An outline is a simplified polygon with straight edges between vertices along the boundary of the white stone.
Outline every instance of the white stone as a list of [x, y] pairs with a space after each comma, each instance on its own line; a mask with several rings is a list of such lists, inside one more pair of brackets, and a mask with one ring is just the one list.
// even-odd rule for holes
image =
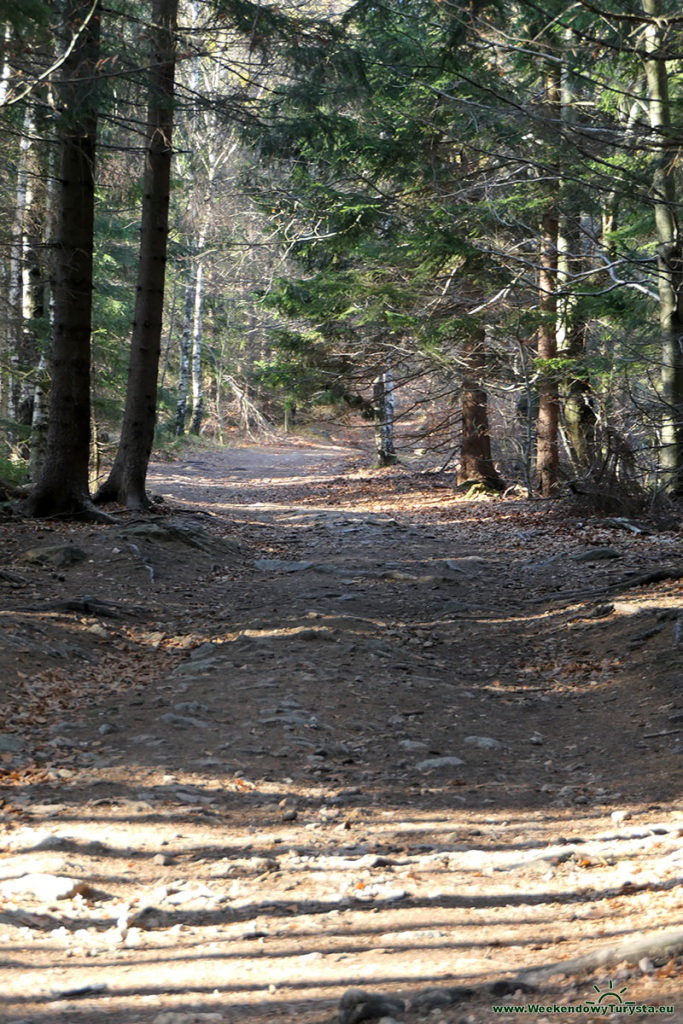
[[465, 764], [459, 757], [451, 756], [444, 756], [431, 758], [418, 762], [416, 766], [417, 770], [422, 772], [434, 769], [443, 769], [453, 767], [459, 767]]

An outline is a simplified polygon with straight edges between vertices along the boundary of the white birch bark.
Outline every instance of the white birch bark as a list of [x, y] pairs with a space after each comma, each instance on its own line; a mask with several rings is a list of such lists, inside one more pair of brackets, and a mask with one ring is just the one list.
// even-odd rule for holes
[[56, 145], [48, 145], [41, 156], [46, 177], [45, 192], [45, 214], [43, 230], [45, 247], [43, 289], [43, 316], [47, 315], [48, 329], [39, 357], [34, 381], [33, 408], [32, 414], [29, 471], [31, 482], [39, 478], [45, 460], [48, 426], [50, 379], [50, 368], [55, 320], [54, 292], [52, 286], [56, 231], [58, 166]]
[[194, 275], [195, 271], [194, 261], [191, 266], [191, 275], [185, 290], [184, 314], [180, 345], [178, 384], [178, 392], [174, 430], [175, 436], [182, 436], [185, 432], [185, 425], [190, 382], [190, 359], [192, 348], [192, 333], [195, 287]]
[[5, 349], [9, 365], [9, 373], [6, 388], [6, 414], [9, 419], [16, 421], [18, 416], [21, 387], [21, 375], [20, 358], [23, 338], [24, 310], [24, 259], [26, 243], [25, 224], [26, 212], [30, 197], [28, 181], [28, 156], [30, 145], [31, 114], [28, 108], [24, 120], [24, 131], [19, 144], [17, 175], [14, 203], [14, 217], [12, 227], [8, 265], [9, 270], [7, 298], [8, 310]]
[[198, 242], [198, 252], [196, 268], [194, 279], [194, 295], [192, 325], [192, 418], [189, 432], [196, 435], [200, 433], [204, 405], [202, 371], [202, 336], [203, 313], [202, 305], [203, 299], [204, 266], [202, 254], [205, 243], [205, 231], [203, 227]]
[[394, 443], [394, 420], [395, 406], [393, 372], [388, 368], [373, 380], [373, 404], [375, 419], [375, 436], [378, 462], [381, 467], [393, 464], [397, 461]]

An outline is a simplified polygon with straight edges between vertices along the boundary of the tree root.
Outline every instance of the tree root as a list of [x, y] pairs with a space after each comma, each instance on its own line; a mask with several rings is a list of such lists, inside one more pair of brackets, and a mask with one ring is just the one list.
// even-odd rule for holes
[[90, 616], [120, 618], [131, 615], [139, 616], [148, 614], [149, 610], [139, 606], [126, 606], [90, 597], [79, 598], [53, 602], [45, 605], [23, 607], [16, 610], [21, 612], [34, 611], [70, 611]]
[[671, 580], [677, 580], [683, 578], [683, 568], [662, 568], [636, 574], [628, 577], [604, 587], [564, 592], [531, 598], [523, 602], [528, 605], [535, 605], [542, 604], [552, 601], [572, 601], [579, 600], [583, 601], [608, 595], [616, 595], [625, 590], [660, 582]]
[[623, 961], [636, 962], [644, 957], [654, 957], [664, 955], [673, 956], [683, 951], [683, 928], [639, 936], [620, 943], [604, 947], [579, 957], [523, 972], [518, 976], [518, 980], [523, 983], [536, 985], [556, 974], [568, 975], [612, 965]]
[[112, 524], [117, 521], [108, 514], [98, 509], [89, 497], [81, 496], [66, 496], [62, 498], [56, 498], [50, 493], [42, 494], [34, 491], [19, 507], [21, 513], [30, 518], [40, 518], [71, 520], [76, 520], [104, 524]]

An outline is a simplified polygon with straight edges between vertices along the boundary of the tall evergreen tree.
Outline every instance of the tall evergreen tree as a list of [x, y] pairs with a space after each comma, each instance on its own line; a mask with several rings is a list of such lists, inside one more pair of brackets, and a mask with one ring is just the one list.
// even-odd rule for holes
[[49, 418], [45, 463], [26, 506], [33, 515], [44, 516], [61, 514], [97, 517], [89, 492], [90, 388], [90, 354], [93, 266], [94, 186], [98, 97], [96, 82], [100, 34], [100, 0], [65, 0], [61, 36], [67, 55], [60, 68], [55, 94], [58, 106], [56, 133], [60, 153], [59, 182], [56, 192], [57, 222], [54, 258], [54, 332], [52, 352]]
[[[555, 168], [552, 159], [545, 162], [542, 172], [546, 179], [547, 205], [543, 212], [540, 230], [539, 265], [539, 298], [538, 303], [541, 319], [538, 329], [538, 355], [540, 364], [537, 451], [537, 477], [542, 496], [551, 497], [557, 488], [559, 464], [559, 391], [553, 363], [557, 356], [557, 287], [559, 213], [557, 202], [560, 170]], [[554, 54], [550, 56], [551, 63], [544, 76], [544, 89], [543, 106], [546, 123], [558, 131], [560, 124], [560, 70]]]
[[679, 220], [678, 188], [672, 162], [672, 150], [678, 146], [677, 137], [672, 120], [669, 80], [669, 64], [674, 55], [671, 51], [671, 39], [664, 26], [666, 21], [661, 0], [642, 0], [643, 10], [648, 17], [644, 40], [648, 111], [652, 133], [653, 165], [652, 194], [657, 240], [657, 277], [662, 345], [661, 395], [663, 405], [661, 433], [661, 464], [664, 487], [672, 493], [683, 495], [683, 242]]
[[95, 497], [98, 502], [116, 500], [132, 508], [147, 508], [146, 477], [156, 425], [157, 389], [165, 284], [169, 213], [176, 41], [175, 37], [178, 0], [153, 0], [150, 33], [150, 78], [138, 277], [125, 409], [118, 450], [107, 480], [101, 485]]

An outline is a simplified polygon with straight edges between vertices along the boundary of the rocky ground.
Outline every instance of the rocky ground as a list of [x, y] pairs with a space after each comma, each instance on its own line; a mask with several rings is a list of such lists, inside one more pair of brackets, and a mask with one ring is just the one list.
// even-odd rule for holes
[[163, 498], [147, 518], [119, 512], [110, 526], [3, 520], [0, 759], [0, 942], [0, 1019], [18, 1024], [160, 1024], [385, 1021], [482, 1024], [500, 1017], [492, 1006], [543, 1006], [524, 1019], [553, 1020], [568, 1006], [584, 1005], [580, 1020], [621, 1020], [618, 1003], [636, 1020], [651, 1019], [654, 1005], [663, 1020], [681, 1021], [683, 818], [679, 808], [683, 722], [683, 620], [681, 531], [587, 515], [561, 504], [457, 496], [450, 477], [405, 467], [376, 471], [352, 448], [300, 441], [274, 446], [202, 450], [153, 467], [150, 486]]

